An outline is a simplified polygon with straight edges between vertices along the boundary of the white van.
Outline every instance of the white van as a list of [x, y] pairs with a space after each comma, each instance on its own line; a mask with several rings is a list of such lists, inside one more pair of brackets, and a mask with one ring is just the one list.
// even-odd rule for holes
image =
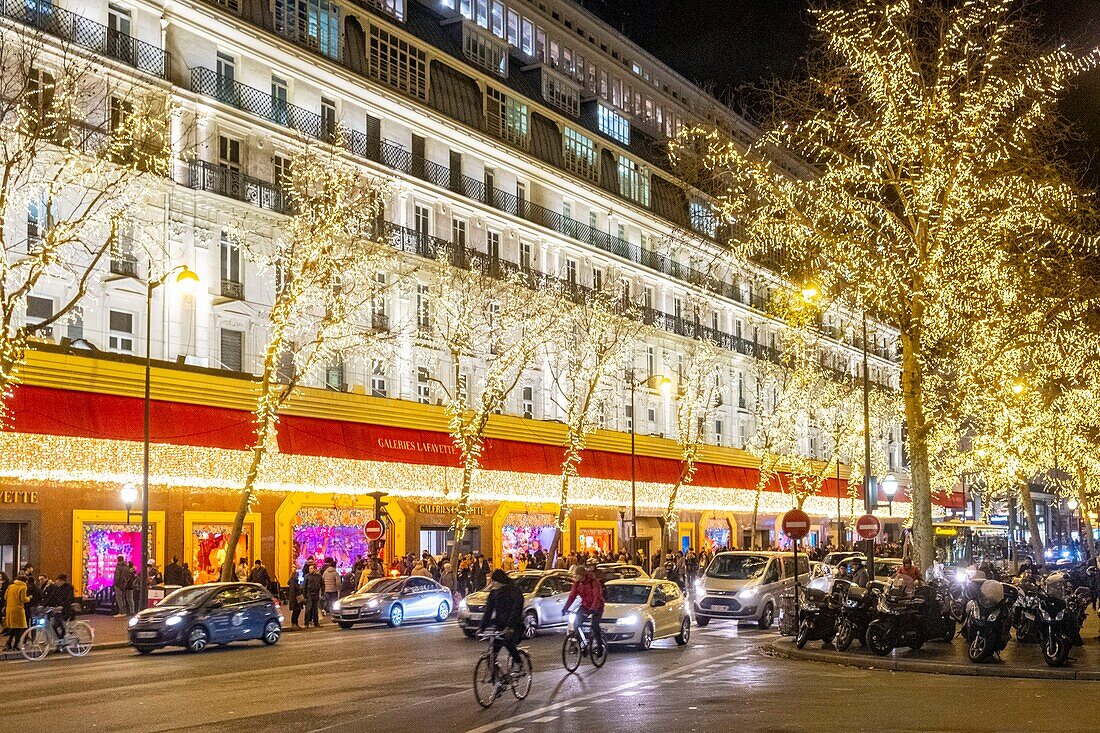
[[[708, 565], [704, 574], [696, 583], [694, 605], [695, 622], [700, 626], [706, 626], [712, 619], [753, 620], [764, 630], [773, 625], [780, 598], [786, 590], [794, 588], [794, 554], [769, 551], [731, 551], [717, 554]], [[803, 554], [798, 557], [800, 576], [808, 581], [809, 561]]]

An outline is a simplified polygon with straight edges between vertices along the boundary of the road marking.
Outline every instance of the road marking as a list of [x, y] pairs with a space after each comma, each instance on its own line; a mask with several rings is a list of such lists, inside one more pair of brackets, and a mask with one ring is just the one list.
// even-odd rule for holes
[[537, 723], [546, 723], [551, 722], [558, 719], [559, 716], [555, 715], [549, 715], [541, 718], [536, 719], [530, 722]]
[[621, 697], [632, 697], [641, 694], [641, 690], [629, 690], [621, 693]]
[[[552, 704], [521, 714], [512, 717], [507, 720], [491, 722], [477, 728], [471, 729], [465, 733], [489, 733], [494, 730], [498, 733], [508, 733], [516, 729], [507, 729], [501, 730], [501, 726], [512, 724], [528, 720], [547, 713], [557, 711], [579, 702], [584, 702], [596, 699], [605, 699], [609, 696], [629, 690], [636, 686], [636, 682], [631, 681], [615, 688], [595, 692], [575, 698], [568, 702], [561, 702]], [[720, 656], [715, 661], [721, 660], [726, 661], [747, 657], [753, 654], [754, 650], [741, 650]], [[649, 678], [654, 682], [673, 678], [681, 674], [683, 670], [677, 669]]]
[[588, 706], [574, 706], [572, 707], [565, 708], [563, 712], [569, 713], [573, 713], [585, 710]]
[[508, 728], [501, 731], [498, 733], [518, 733], [524, 729], [517, 727], [511, 727], [513, 728]]
[[656, 685], [643, 685], [638, 689], [645, 690], [651, 690], [656, 689], [659, 687]]

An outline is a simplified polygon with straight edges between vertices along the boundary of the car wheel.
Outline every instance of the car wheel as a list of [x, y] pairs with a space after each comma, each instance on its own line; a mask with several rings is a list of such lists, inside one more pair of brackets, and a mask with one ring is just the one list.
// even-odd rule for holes
[[208, 645], [210, 640], [208, 631], [202, 625], [192, 627], [188, 633], [185, 646], [189, 652], [196, 653], [203, 651]]
[[697, 613], [695, 619], [697, 625], [701, 627], [707, 626], [711, 622], [711, 617], [698, 614]]
[[691, 623], [689, 618], [684, 618], [681, 623], [680, 632], [675, 638], [676, 643], [681, 646], [686, 645], [690, 639], [690, 635]]
[[352, 628], [354, 624], [348, 621], [337, 621], [339, 628], [346, 630]]
[[275, 644], [279, 641], [281, 634], [281, 627], [278, 621], [274, 619], [269, 619], [264, 627], [261, 639], [264, 644], [270, 646]]
[[451, 611], [450, 604], [445, 601], [442, 601], [437, 609], [436, 620], [440, 622], [446, 621], [449, 617]]
[[648, 623], [643, 629], [640, 641], [637, 645], [637, 648], [642, 651], [646, 651], [651, 648], [653, 641], [653, 628]]
[[769, 601], [765, 606], [758, 622], [759, 628], [763, 630], [770, 629], [774, 623], [774, 606]]
[[398, 604], [394, 604], [391, 608], [387, 622], [390, 627], [398, 627], [403, 623], [404, 617], [403, 608]]
[[135, 650], [140, 654], [144, 655], [148, 655], [154, 651], [155, 647], [147, 645], [134, 645]]
[[538, 629], [538, 621], [536, 613], [533, 611], [527, 611], [523, 617], [523, 635], [525, 639], [532, 639], [536, 636]]

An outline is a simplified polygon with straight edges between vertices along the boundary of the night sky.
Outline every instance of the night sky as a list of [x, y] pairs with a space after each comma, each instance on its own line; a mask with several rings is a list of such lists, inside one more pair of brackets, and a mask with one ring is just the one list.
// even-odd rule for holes
[[[737, 108], [747, 97], [743, 87], [772, 78], [786, 79], [799, 75], [810, 34], [807, 0], [587, 0], [581, 3], [625, 31], [627, 35], [689, 79], [705, 87]], [[1087, 179], [1094, 186], [1100, 185], [1100, 70], [1079, 79], [1077, 88], [1068, 93], [1063, 111], [1082, 139], [1070, 142], [1069, 157], [1082, 172], [1088, 166]], [[1082, 48], [1100, 45], [1100, 0], [1033, 0], [1044, 19], [1046, 40], [1068, 43], [1072, 47]]]

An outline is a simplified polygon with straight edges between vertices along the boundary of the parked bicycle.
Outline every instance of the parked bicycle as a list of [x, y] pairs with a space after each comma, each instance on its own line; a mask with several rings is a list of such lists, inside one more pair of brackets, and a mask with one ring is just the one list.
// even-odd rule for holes
[[519, 649], [522, 662], [517, 670], [508, 651], [503, 648], [497, 648], [496, 641], [508, 632], [498, 630], [482, 632], [478, 635], [479, 639], [488, 640], [488, 648], [481, 656], [476, 664], [474, 672], [474, 692], [478, 703], [484, 708], [489, 708], [508, 688], [518, 700], [526, 699], [530, 691], [532, 682], [532, 668], [530, 656], [524, 647]]
[[30, 626], [23, 632], [20, 641], [23, 657], [31, 661], [41, 661], [52, 651], [64, 651], [74, 657], [82, 657], [87, 655], [93, 646], [94, 634], [92, 627], [83, 621], [71, 620], [64, 623], [65, 635], [59, 638], [54, 628], [53, 620], [55, 615], [61, 613], [62, 608], [47, 608], [38, 607], [33, 614]]
[[606, 643], [602, 638], [595, 645], [590, 637], [591, 631], [591, 622], [579, 625], [576, 622], [576, 613], [570, 616], [569, 630], [563, 642], [562, 655], [563, 663], [567, 671], [571, 673], [575, 672], [579, 666], [582, 658], [587, 656], [597, 668], [602, 667], [607, 660], [608, 648]]

